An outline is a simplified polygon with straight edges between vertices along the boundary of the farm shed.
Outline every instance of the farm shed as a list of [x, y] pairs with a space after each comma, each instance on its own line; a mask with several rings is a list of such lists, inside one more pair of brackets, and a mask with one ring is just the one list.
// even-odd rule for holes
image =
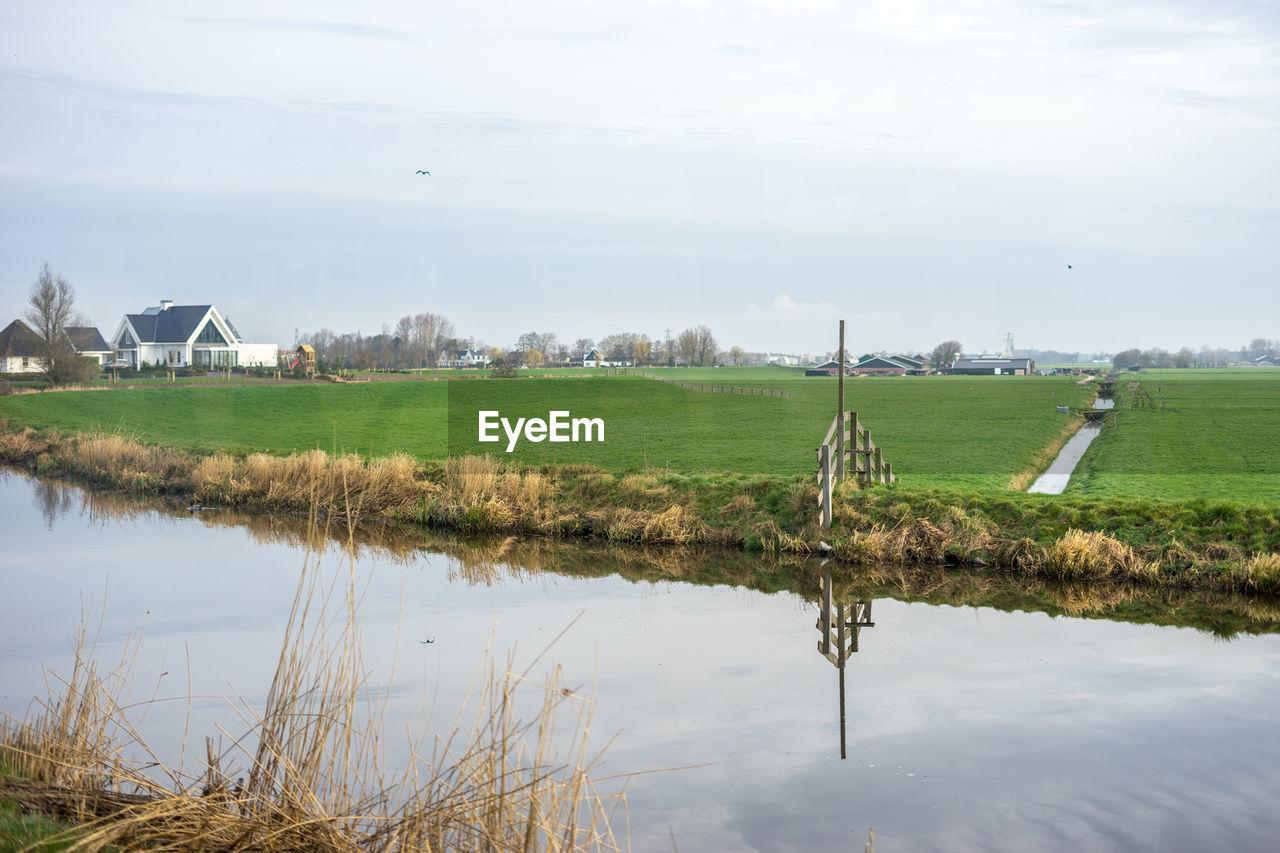
[[1033, 360], [1024, 358], [1004, 358], [982, 357], [974, 359], [957, 358], [948, 372], [954, 375], [1028, 375], [1033, 374], [1035, 369]]

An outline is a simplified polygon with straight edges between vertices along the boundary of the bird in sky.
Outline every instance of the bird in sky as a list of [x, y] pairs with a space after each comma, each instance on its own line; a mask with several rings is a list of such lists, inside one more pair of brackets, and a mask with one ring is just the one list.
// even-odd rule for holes
[[1068, 264], [1067, 267], [1068, 269], [1072, 269], [1073, 268], [1072, 265]]
[[430, 172], [425, 170], [419, 170], [415, 173], [417, 174], [430, 176]]

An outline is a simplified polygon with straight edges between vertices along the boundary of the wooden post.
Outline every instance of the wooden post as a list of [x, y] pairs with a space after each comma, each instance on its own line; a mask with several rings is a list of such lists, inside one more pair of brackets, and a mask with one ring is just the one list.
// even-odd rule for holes
[[883, 476], [883, 461], [881, 448], [877, 446], [874, 450], [874, 459], [875, 481], [883, 483], [885, 480]]
[[845, 322], [842, 318], [839, 322], [838, 385], [838, 416], [836, 454], [836, 474], [837, 482], [843, 482], [846, 476], [845, 465], [845, 451], [846, 447], [844, 438], [845, 426], [844, 384], [845, 344]]
[[830, 445], [824, 443], [820, 448], [820, 467], [822, 478], [821, 488], [822, 511], [822, 529], [830, 529], [832, 521], [832, 478]]
[[866, 468], [864, 479], [869, 482], [871, 479], [871, 462], [870, 453], [872, 446], [869, 429], [865, 429], [862, 433], [863, 441], [863, 446]]
[[849, 460], [855, 469], [850, 472], [856, 481], [858, 478], [859, 465], [858, 462], [858, 433], [862, 431], [858, 424], [858, 412], [852, 410], [849, 414]]

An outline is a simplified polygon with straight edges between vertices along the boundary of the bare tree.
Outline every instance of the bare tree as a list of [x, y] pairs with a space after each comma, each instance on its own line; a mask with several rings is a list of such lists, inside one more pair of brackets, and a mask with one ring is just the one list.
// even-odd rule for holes
[[44, 376], [51, 386], [58, 386], [88, 380], [96, 371], [96, 365], [77, 354], [66, 330], [70, 326], [88, 325], [74, 310], [75, 292], [71, 284], [63, 276], [54, 274], [46, 261], [29, 292], [29, 308], [24, 315], [41, 339], [39, 357]]
[[708, 326], [700, 325], [694, 328], [697, 340], [697, 361], [700, 366], [714, 365], [717, 360], [718, 349], [716, 340]]
[[955, 340], [947, 340], [937, 345], [930, 353], [929, 360], [932, 367], [936, 370], [952, 364], [962, 351], [962, 344]]
[[698, 335], [694, 329], [686, 329], [680, 333], [675, 342], [675, 350], [684, 366], [689, 366], [693, 364], [696, 358], [698, 350]]
[[415, 315], [413, 319], [414, 329], [413, 343], [419, 362], [416, 366], [423, 367], [432, 367], [436, 366], [449, 338], [454, 337], [454, 328], [452, 323], [442, 315], [427, 312]]
[[640, 335], [633, 333], [617, 333], [604, 337], [599, 341], [598, 348], [603, 351], [605, 357], [613, 361], [622, 362], [629, 361], [633, 356], [633, 349], [636, 342], [640, 339]]

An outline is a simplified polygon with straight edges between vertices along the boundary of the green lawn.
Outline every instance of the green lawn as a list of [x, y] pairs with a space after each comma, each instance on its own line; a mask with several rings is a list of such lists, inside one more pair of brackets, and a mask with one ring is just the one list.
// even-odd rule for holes
[[[576, 417], [602, 417], [605, 423], [605, 443], [521, 443], [512, 457], [531, 462], [551, 461], [597, 465], [612, 470], [664, 468], [680, 472], [725, 471], [789, 476], [816, 470], [815, 450], [835, 414], [836, 380], [771, 367], [655, 370], [680, 382], [782, 389], [792, 397], [708, 393], [636, 376], [605, 376], [603, 371], [535, 371], [516, 379], [225, 386], [161, 386], [0, 397], [0, 415], [13, 424], [67, 430], [100, 429], [123, 432], [143, 441], [201, 450], [288, 452], [316, 447], [379, 455], [399, 451], [435, 460], [448, 453], [487, 452], [506, 458], [506, 442], [479, 444], [477, 411], [496, 410], [506, 417], [546, 417], [551, 410], [568, 410]], [[846, 407], [857, 411], [904, 484], [1001, 489], [1060, 433], [1070, 419], [1055, 412], [1055, 405], [1084, 406], [1090, 392], [1067, 377], [874, 377], [846, 381]]]
[[236, 453], [259, 451], [282, 453], [313, 448], [381, 455], [399, 451], [429, 459], [444, 456], [447, 382], [372, 382], [339, 385], [315, 384], [204, 386], [181, 385], [20, 395], [0, 398], [0, 415], [14, 424], [71, 431], [93, 429], [119, 432], [145, 442], [206, 451], [221, 449]]
[[1169, 371], [1120, 376], [1116, 385], [1117, 413], [1085, 455], [1069, 488], [1069, 493], [1102, 497], [1129, 497], [1177, 501], [1200, 498], [1259, 503], [1280, 503], [1280, 371], [1244, 370]]

